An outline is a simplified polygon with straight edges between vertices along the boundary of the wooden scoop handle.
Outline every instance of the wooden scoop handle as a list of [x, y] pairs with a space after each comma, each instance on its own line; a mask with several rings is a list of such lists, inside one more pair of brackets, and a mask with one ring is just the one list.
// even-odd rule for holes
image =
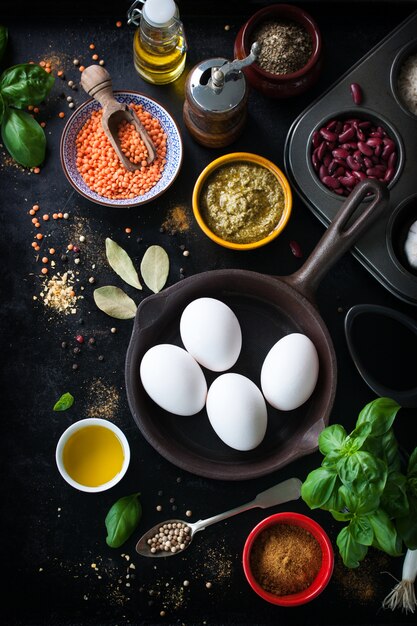
[[111, 78], [106, 69], [98, 65], [90, 65], [82, 73], [81, 80], [81, 84], [84, 90], [91, 96], [98, 100], [104, 109], [117, 103], [117, 108], [121, 108], [120, 104], [114, 98]]

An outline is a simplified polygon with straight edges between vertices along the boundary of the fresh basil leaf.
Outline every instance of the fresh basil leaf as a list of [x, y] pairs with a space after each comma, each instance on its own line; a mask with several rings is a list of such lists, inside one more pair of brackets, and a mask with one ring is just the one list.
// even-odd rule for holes
[[138, 525], [142, 511], [141, 505], [138, 497], [140, 493], [136, 493], [129, 496], [122, 497], [112, 505], [105, 519], [105, 524], [107, 531], [106, 543], [109, 547], [116, 548], [120, 547], [132, 534]]
[[74, 402], [74, 398], [71, 393], [67, 392], [67, 393], [63, 394], [55, 404], [53, 408], [54, 411], [64, 411], [68, 409], [72, 406]]
[[323, 467], [321, 467], [309, 473], [301, 488], [301, 497], [311, 509], [323, 507], [331, 496], [336, 483], [337, 477], [336, 472]]
[[408, 492], [409, 511], [407, 515], [396, 520], [396, 527], [399, 534], [408, 548], [413, 550], [417, 550], [417, 497]]
[[113, 286], [104, 286], [94, 290], [93, 294], [94, 300], [98, 308], [108, 315], [118, 319], [131, 319], [135, 317], [137, 308], [135, 303], [124, 291], [117, 287]]
[[376, 510], [380, 503], [380, 495], [374, 490], [366, 490], [359, 494], [355, 493], [352, 489], [342, 485], [339, 489], [339, 494], [343, 504], [341, 510], [347, 509], [351, 512], [357, 515], [366, 515]]
[[350, 532], [353, 539], [357, 542], [364, 545], [368, 546], [372, 545], [374, 537], [374, 532], [371, 524], [366, 514], [361, 516], [355, 516], [351, 521], [349, 527]]
[[105, 243], [107, 260], [114, 271], [128, 284], [140, 290], [142, 289], [138, 275], [131, 259], [125, 250], [110, 238], [106, 238]]
[[1, 25], [0, 26], [0, 62], [4, 54], [5, 50], [7, 46], [8, 36], [8, 30], [5, 26]]
[[385, 462], [364, 451], [359, 451], [350, 456], [342, 458], [338, 465], [338, 470], [341, 481], [347, 487], [356, 493], [368, 497], [380, 496], [385, 486], [387, 478], [387, 467]]
[[0, 125], [2, 121], [4, 116], [5, 111], [5, 107], [3, 98], [2, 97], [0, 92]]
[[54, 83], [54, 79], [52, 75], [47, 73], [43, 68], [35, 64], [20, 64], [12, 67], [4, 71], [0, 78], [0, 91], [6, 103], [11, 106], [21, 109], [31, 105], [39, 104], [44, 101], [51, 89]]
[[408, 477], [417, 477], [417, 446], [411, 454], [408, 463], [407, 474], [408, 472]]
[[393, 556], [400, 556], [402, 552], [401, 547], [401, 538], [398, 536], [396, 528], [386, 513], [381, 509], [378, 510], [369, 515], [368, 518], [373, 530], [374, 534], [373, 546]]
[[350, 512], [339, 512], [341, 511], [331, 509], [330, 512], [334, 519], [338, 521], [344, 522], [349, 521], [353, 518], [355, 514]]
[[409, 506], [407, 494], [407, 480], [405, 476], [399, 472], [394, 471], [388, 474], [388, 478], [381, 499], [381, 506], [390, 518], [402, 517], [407, 515], [409, 511]]
[[398, 444], [393, 429], [391, 428], [381, 436], [375, 437], [368, 437], [362, 449], [379, 458], [385, 461], [389, 471], [399, 471], [401, 466], [401, 460], [398, 451]]
[[336, 452], [340, 450], [347, 435], [344, 427], [338, 424], [336, 424], [325, 428], [320, 434], [318, 438], [319, 447], [320, 451], [324, 456], [331, 452]]
[[345, 443], [350, 452], [355, 452], [361, 449], [366, 440], [372, 431], [372, 425], [368, 422], [364, 422], [355, 428], [352, 432], [346, 439]]
[[342, 484], [338, 476], [330, 497], [321, 507], [322, 509], [330, 511], [332, 510], [337, 511], [343, 511], [345, 507], [345, 504], [343, 500], [342, 495], [340, 491]]
[[336, 542], [343, 560], [345, 566], [349, 568], [356, 568], [366, 555], [369, 547], [356, 541], [353, 537], [348, 526], [343, 528], [338, 535]]
[[383, 398], [378, 398], [365, 406], [360, 413], [356, 425], [358, 426], [365, 422], [372, 423], [372, 436], [382, 436], [392, 425], [398, 411], [401, 407], [397, 402], [390, 398], [382, 397]]
[[143, 257], [140, 268], [141, 269], [142, 277], [147, 287], [155, 293], [160, 292], [167, 280], [169, 273], [169, 257], [165, 250], [160, 246], [156, 245], [151, 245], [146, 251]]
[[340, 460], [342, 457], [341, 451], [340, 453], [339, 449], [338, 451], [332, 451], [330, 452], [324, 457], [321, 466], [329, 469], [333, 468], [336, 472], [337, 465]]
[[2, 124], [1, 130], [3, 142], [6, 148], [14, 159], [20, 164], [26, 167], [34, 167], [40, 165], [45, 158], [46, 142], [45, 134], [42, 128], [28, 113], [11, 108], [7, 108], [5, 112]]

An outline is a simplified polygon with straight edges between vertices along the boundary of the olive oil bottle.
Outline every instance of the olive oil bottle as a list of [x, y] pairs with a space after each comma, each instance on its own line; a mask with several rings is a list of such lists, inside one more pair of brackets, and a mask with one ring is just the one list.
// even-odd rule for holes
[[[187, 47], [182, 23], [179, 19], [179, 12], [174, 0], [136, 0], [129, 11], [129, 20], [138, 26], [134, 36], [133, 46], [134, 62], [135, 67], [140, 76], [148, 82], [156, 84], [166, 84], [174, 81], [181, 75], [185, 66]], [[139, 3], [143, 5], [142, 9], [137, 8]], [[136, 21], [140, 15], [139, 22]]]

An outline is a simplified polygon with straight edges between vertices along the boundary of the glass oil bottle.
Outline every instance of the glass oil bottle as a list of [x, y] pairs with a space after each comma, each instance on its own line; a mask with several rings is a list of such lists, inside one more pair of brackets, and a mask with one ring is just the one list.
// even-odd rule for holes
[[155, 84], [165, 84], [170, 83], [177, 79], [183, 71], [185, 66], [187, 46], [182, 23], [179, 19], [179, 12], [174, 0], [136, 0], [128, 11], [128, 22], [138, 26], [134, 36], [133, 46], [134, 62], [135, 67], [140, 76], [148, 82]]

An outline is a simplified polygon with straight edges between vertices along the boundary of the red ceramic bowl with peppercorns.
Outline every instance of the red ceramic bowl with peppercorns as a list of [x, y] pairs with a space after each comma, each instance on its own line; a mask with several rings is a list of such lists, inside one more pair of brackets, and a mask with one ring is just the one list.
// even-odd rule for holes
[[235, 58], [242, 59], [249, 55], [251, 46], [260, 27], [268, 22], [275, 22], [282, 21], [300, 26], [311, 38], [311, 53], [304, 64], [295, 71], [289, 71], [285, 73], [273, 73], [262, 68], [259, 62], [255, 62], [251, 65], [242, 69], [250, 85], [267, 96], [275, 98], [288, 98], [304, 92], [315, 83], [321, 72], [323, 63], [322, 44], [322, 39], [320, 31], [314, 19], [304, 10], [296, 6], [285, 4], [273, 4], [262, 9], [255, 13], [240, 29], [235, 40], [234, 49]]
[[321, 526], [308, 516], [291, 512], [285, 512], [272, 515], [261, 521], [250, 533], [245, 543], [243, 553], [243, 566], [245, 575], [252, 589], [263, 599], [273, 604], [289, 607], [305, 604], [318, 596], [326, 587], [333, 573], [334, 557], [332, 545], [328, 536]]

